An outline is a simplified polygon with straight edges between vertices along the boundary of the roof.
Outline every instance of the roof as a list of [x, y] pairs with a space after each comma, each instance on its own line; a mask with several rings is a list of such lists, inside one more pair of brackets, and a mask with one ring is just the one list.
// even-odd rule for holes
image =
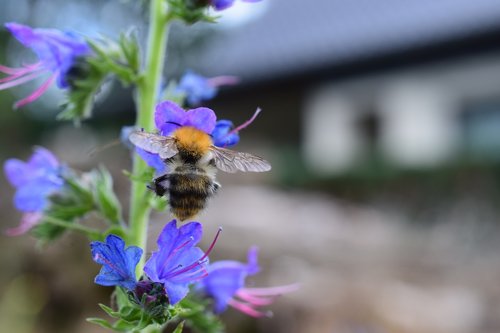
[[265, 0], [255, 4], [241, 4], [247, 6], [267, 6], [262, 16], [248, 24], [220, 31], [204, 46], [194, 51], [199, 62], [188, 64], [207, 75], [233, 74], [251, 80], [267, 78], [341, 64], [347, 61], [367, 58], [422, 46], [436, 45], [442, 42], [472, 36], [488, 30], [500, 30], [500, 2], [496, 0], [363, 0]]

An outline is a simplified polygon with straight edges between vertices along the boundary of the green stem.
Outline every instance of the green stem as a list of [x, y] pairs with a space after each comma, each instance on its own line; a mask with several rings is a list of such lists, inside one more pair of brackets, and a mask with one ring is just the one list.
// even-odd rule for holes
[[78, 231], [84, 233], [91, 239], [95, 240], [100, 239], [102, 233], [98, 230], [75, 223], [71, 223], [48, 215], [43, 216], [43, 222], [44, 222], [59, 226], [76, 231]]
[[[160, 86], [165, 58], [166, 46], [169, 20], [167, 4], [165, 0], [151, 0], [150, 7], [150, 18], [146, 59], [145, 69], [138, 84], [138, 108], [136, 122], [136, 126], [147, 131], [153, 131], [154, 127], [154, 107], [157, 100], [158, 91]], [[130, 205], [130, 228], [129, 241], [131, 245], [135, 245], [140, 247], [146, 251], [148, 221], [151, 208], [148, 202], [149, 193], [143, 183], [134, 181], [132, 183]], [[147, 170], [147, 166], [143, 160], [136, 154], [133, 161], [133, 175], [141, 175]], [[138, 276], [142, 272], [145, 259], [144, 255], [137, 266]]]

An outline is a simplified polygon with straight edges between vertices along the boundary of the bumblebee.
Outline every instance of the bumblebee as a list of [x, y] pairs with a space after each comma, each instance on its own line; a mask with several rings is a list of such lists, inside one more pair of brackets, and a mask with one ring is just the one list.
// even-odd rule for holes
[[158, 154], [168, 167], [168, 172], [154, 179], [148, 187], [159, 196], [168, 195], [170, 209], [173, 215], [182, 221], [192, 218], [205, 208], [208, 198], [212, 197], [220, 187], [216, 180], [217, 169], [225, 172], [232, 173], [239, 171], [248, 172], [264, 172], [272, 169], [269, 163], [260, 157], [250, 154], [217, 147], [213, 143], [212, 138], [206, 133], [191, 126], [183, 126], [176, 129], [170, 137], [141, 131], [135, 131], [130, 134], [129, 139], [134, 145], [151, 153]]

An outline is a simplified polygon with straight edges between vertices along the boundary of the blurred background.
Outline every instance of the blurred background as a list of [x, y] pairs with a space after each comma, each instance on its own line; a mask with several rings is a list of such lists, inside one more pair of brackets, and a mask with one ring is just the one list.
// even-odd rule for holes
[[[223, 315], [229, 332], [428, 333], [500, 333], [500, 89], [500, 3], [496, 0], [377, 0], [314, 0], [265, 0], [257, 4], [240, 3], [222, 14], [219, 24], [176, 25], [171, 29], [166, 77], [176, 79], [188, 68], [207, 76], [239, 75], [242, 84], [223, 89], [216, 99], [206, 104], [223, 117], [242, 123], [260, 106], [264, 113], [244, 132], [238, 150], [252, 152], [271, 160], [274, 169], [268, 174], [219, 175], [223, 188], [200, 218], [205, 225], [205, 243], [221, 224], [225, 229], [211, 259], [245, 259], [248, 246], [259, 245], [262, 273], [248, 280], [252, 286], [269, 286], [300, 282], [300, 291], [281, 297], [272, 307], [274, 319], [253, 320], [231, 309]], [[32, 237], [0, 238], [0, 332], [28, 333], [105, 332], [83, 321], [88, 316], [104, 316], [95, 303], [108, 303], [110, 289], [92, 284], [99, 267], [91, 261], [88, 244], [82, 235], [68, 234], [55, 244], [40, 249]], [[0, 161], [12, 157], [27, 159], [34, 144], [48, 147], [71, 166], [84, 171], [102, 163], [113, 171], [117, 194], [127, 203], [128, 183], [121, 170], [130, 168], [129, 152], [118, 146], [92, 156], [91, 151], [116, 139], [122, 126], [134, 123], [133, 92], [109, 81], [96, 102], [95, 117], [78, 127], [53, 120], [62, 94], [55, 88], [32, 105], [13, 112], [11, 104], [34, 89], [33, 85], [0, 92]], [[145, 35], [144, 13], [136, 1], [1, 0], [0, 21], [75, 30], [93, 37], [101, 34], [113, 37], [134, 24], [142, 41]], [[0, 32], [0, 63], [14, 66], [34, 59], [3, 28]], [[3, 176], [0, 180], [1, 230], [17, 225], [21, 215], [12, 206], [13, 190]], [[170, 216], [166, 213], [154, 215], [149, 232], [151, 246]]]

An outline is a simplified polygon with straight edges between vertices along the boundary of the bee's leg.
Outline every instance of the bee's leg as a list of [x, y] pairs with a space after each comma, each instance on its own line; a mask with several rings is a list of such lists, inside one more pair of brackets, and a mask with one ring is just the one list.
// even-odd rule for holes
[[216, 194], [218, 190], [221, 186], [219, 183], [215, 182], [213, 182], [211, 187], [210, 188], [210, 195], [212, 195]]
[[169, 174], [165, 174], [161, 176], [154, 179], [152, 183], [150, 183], [147, 187], [151, 190], [155, 192], [157, 196], [164, 196], [167, 191], [169, 187], [170, 182], [169, 179]]

